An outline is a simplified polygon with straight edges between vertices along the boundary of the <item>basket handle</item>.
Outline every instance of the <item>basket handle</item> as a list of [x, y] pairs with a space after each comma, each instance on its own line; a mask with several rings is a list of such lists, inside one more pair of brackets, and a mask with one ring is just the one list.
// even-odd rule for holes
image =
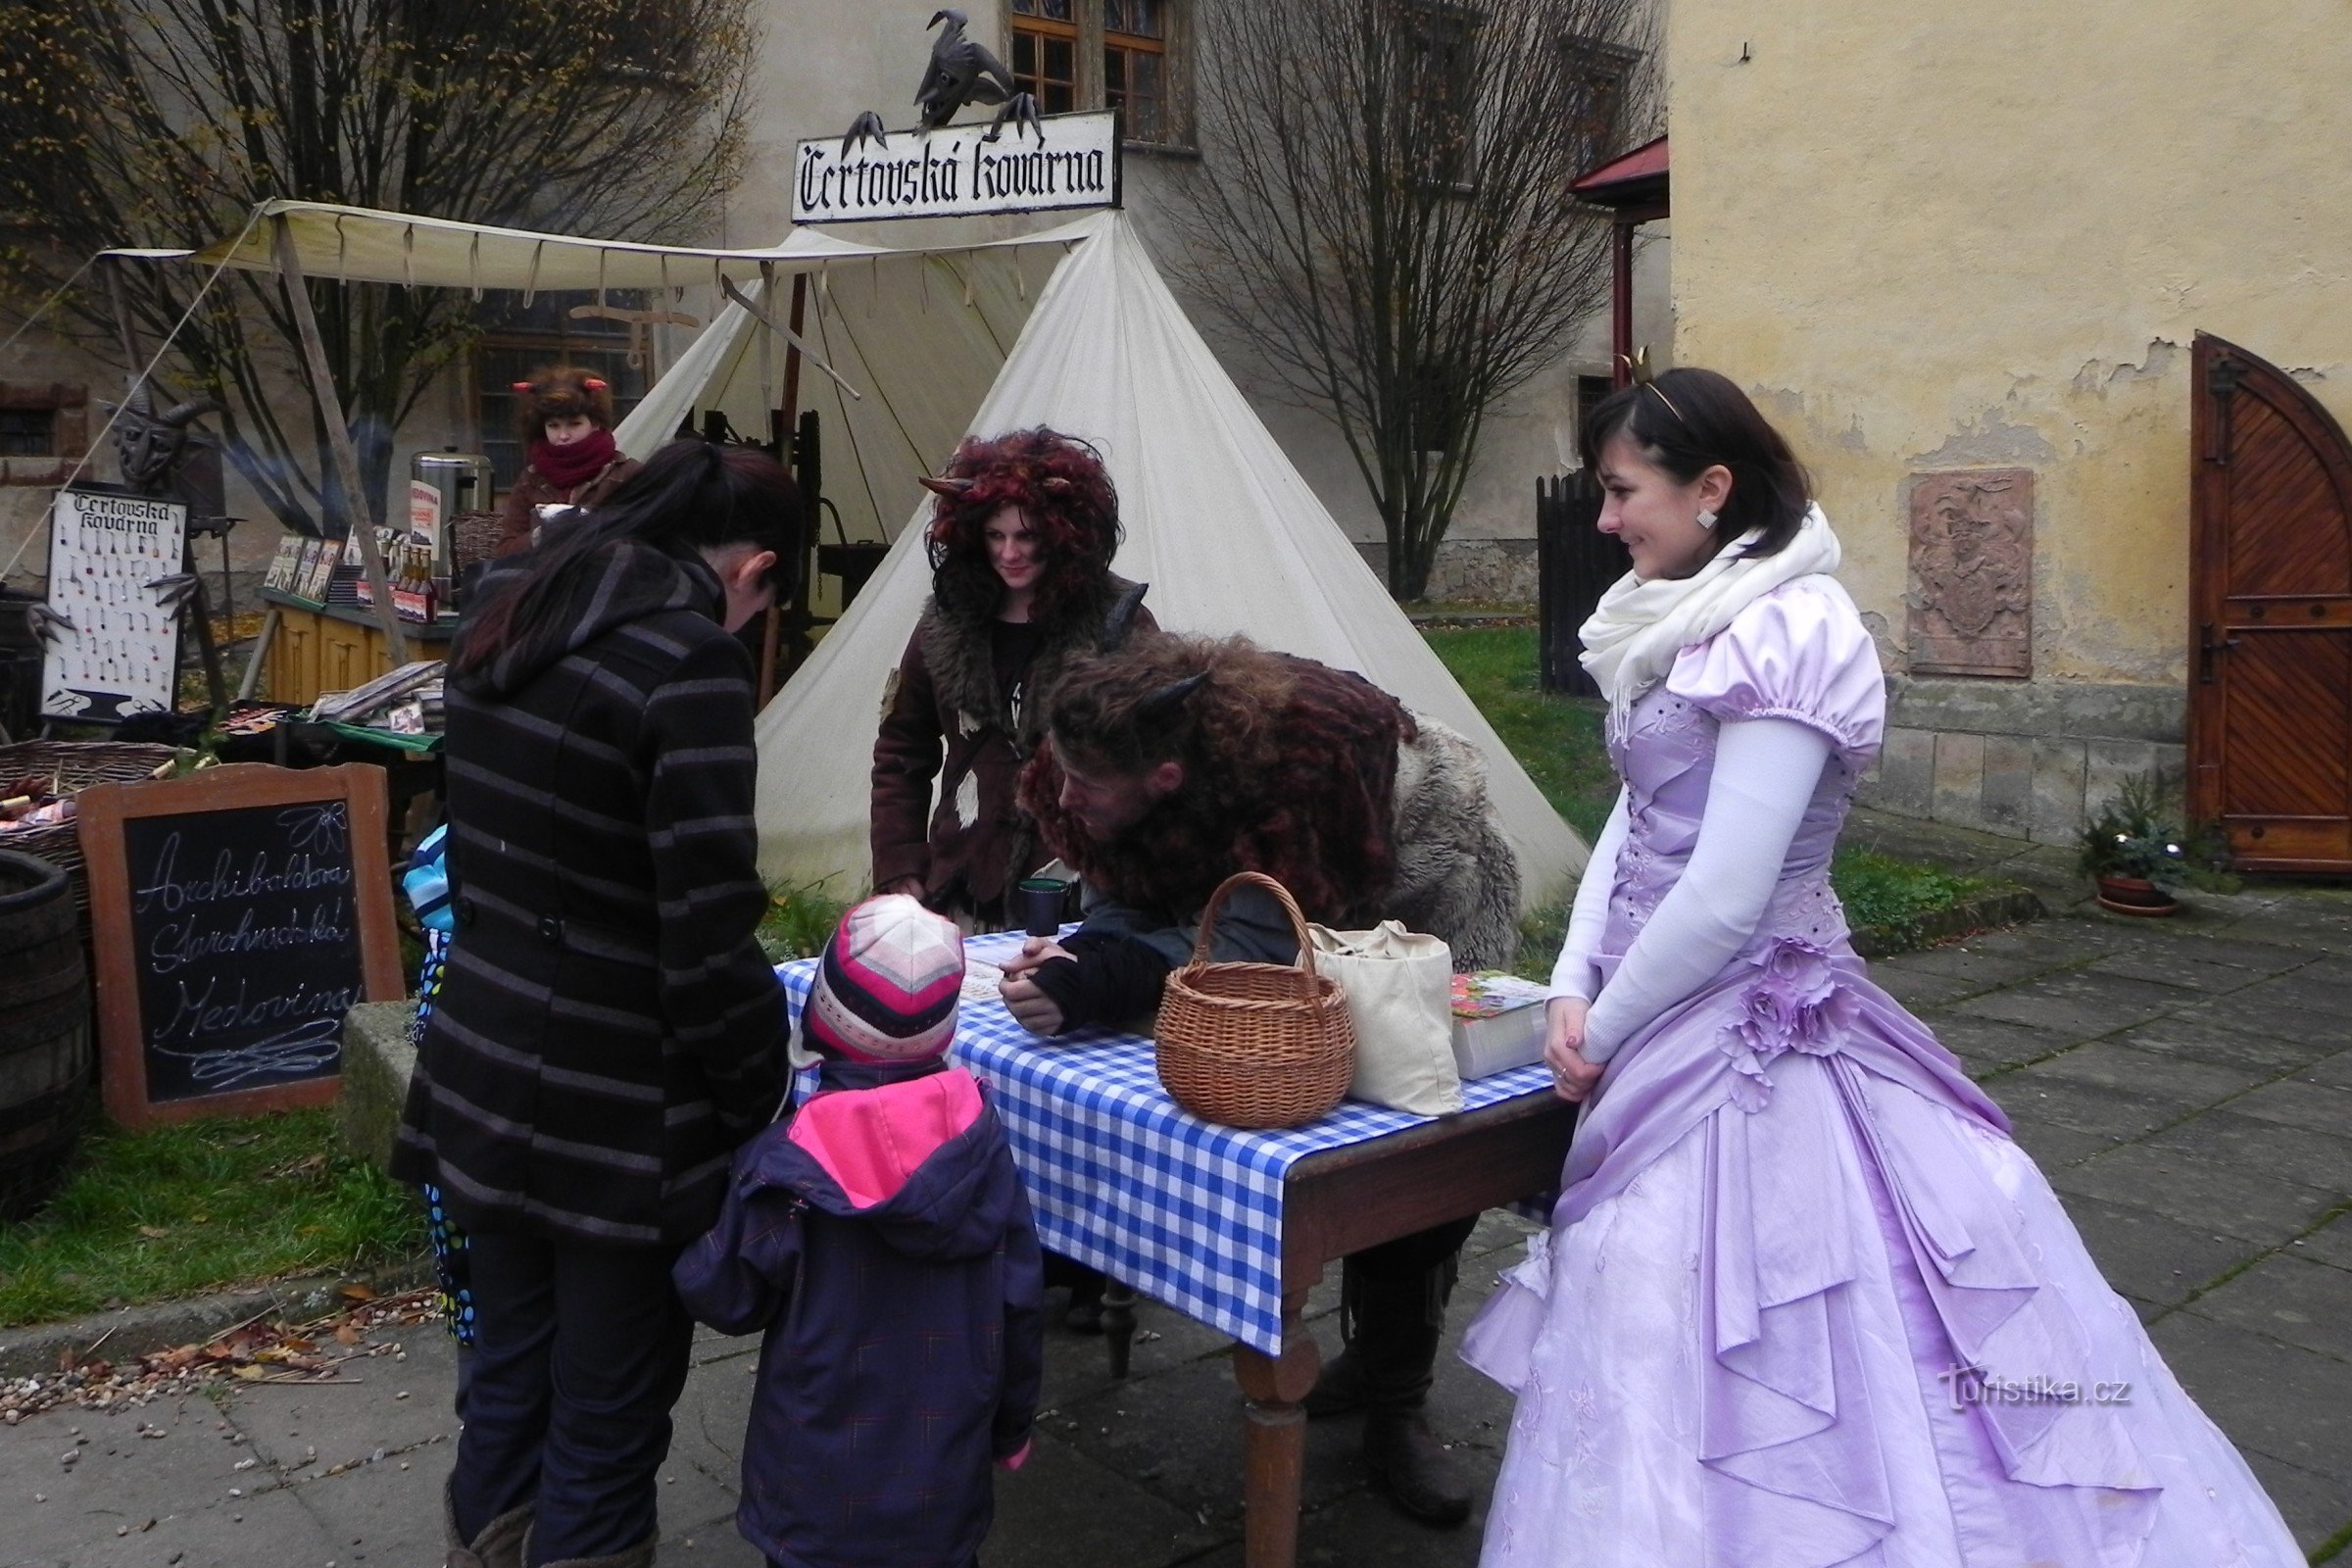
[[1261, 872], [1246, 870], [1227, 877], [1210, 896], [1200, 916], [1192, 961], [1197, 964], [1209, 962], [1215, 916], [1230, 894], [1244, 884], [1259, 886], [1271, 894], [1290, 920], [1298, 945], [1299, 956], [1298, 967], [1310, 977], [1316, 973], [1312, 946], [1303, 914], [1288, 889], [1276, 879]]

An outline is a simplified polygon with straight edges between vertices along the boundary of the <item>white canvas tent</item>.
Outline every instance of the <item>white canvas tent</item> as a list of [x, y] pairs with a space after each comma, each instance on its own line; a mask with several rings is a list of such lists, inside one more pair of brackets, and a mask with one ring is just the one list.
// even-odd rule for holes
[[[1165, 627], [1208, 634], [1247, 633], [1262, 644], [1352, 669], [1470, 737], [1488, 757], [1495, 808], [1521, 860], [1526, 907], [1557, 898], [1583, 866], [1587, 853], [1391, 599], [1183, 315], [1123, 215], [1108, 211], [1032, 234], [978, 241], [961, 225], [948, 242], [876, 248], [803, 229], [778, 248], [731, 251], [607, 242], [311, 204], [270, 203], [241, 237], [195, 254], [194, 261], [270, 270], [274, 228], [282, 227], [309, 275], [467, 288], [710, 290], [729, 279], [770, 324], [783, 325], [788, 278], [808, 277], [802, 340], [822, 369], [803, 368], [800, 401], [825, 424], [826, 490], [850, 538], [893, 538], [881, 569], [760, 717], [761, 864], [771, 878], [851, 895], [866, 880], [870, 746], [883, 690], [930, 586], [918, 525], [928, 507], [916, 476], [937, 466], [962, 436], [1045, 423], [1097, 444], [1116, 481], [1127, 537], [1116, 569], [1152, 585], [1148, 603]], [[783, 383], [784, 343], [740, 304], [727, 303], [615, 433], [624, 449], [642, 457], [704, 409], [723, 409], [739, 430], [763, 433]]]
[[[1170, 295], [1128, 221], [1105, 213], [1051, 232], [1073, 242], [986, 390], [954, 435], [1045, 424], [1095, 443], [1117, 485], [1126, 536], [1115, 568], [1152, 586], [1148, 603], [1165, 627], [1207, 634], [1246, 633], [1263, 644], [1358, 671], [1410, 705], [1467, 733], [1489, 757], [1495, 805], [1522, 863], [1529, 906], [1557, 896], [1584, 864], [1584, 850], [1403, 614], [1256, 416]], [[918, 496], [876, 576], [760, 718], [761, 860], [769, 875], [845, 894], [862, 885], [867, 862], [870, 736], [883, 692], [931, 584], [918, 524], [928, 507]], [[839, 308], [810, 338], [828, 356], [841, 344], [834, 323], [872, 320], [855, 348], [881, 398], [901, 402], [906, 379], [918, 382], [926, 419], [945, 412], [942, 382], [967, 383], [983, 334], [954, 327], [955, 309], [908, 316], [902, 298], [895, 326], [913, 326], [911, 364], [893, 367], [873, 343], [892, 312]], [[631, 418], [651, 432], [673, 428], [687, 405], [682, 385], [708, 369], [721, 399], [741, 378], [754, 322], [722, 317]], [[935, 467], [955, 442], [937, 438], [913, 460]], [[828, 453], [829, 487], [839, 488], [839, 459]]]

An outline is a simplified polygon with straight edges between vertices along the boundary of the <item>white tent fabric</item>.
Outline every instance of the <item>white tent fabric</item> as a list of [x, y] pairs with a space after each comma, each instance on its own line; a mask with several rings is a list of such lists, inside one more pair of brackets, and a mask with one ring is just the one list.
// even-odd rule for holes
[[[1150, 603], [1163, 626], [1202, 634], [1247, 633], [1262, 644], [1354, 670], [1468, 736], [1488, 758], [1494, 806], [1522, 863], [1524, 908], [1558, 898], [1588, 854], [1392, 600], [1183, 316], [1122, 214], [1105, 212], [1032, 233], [977, 240], [967, 220], [943, 243], [876, 247], [803, 228], [771, 249], [731, 250], [597, 240], [317, 203], [268, 202], [238, 236], [198, 251], [121, 252], [138, 259], [274, 270], [276, 220], [282, 220], [309, 275], [422, 287], [683, 291], [733, 282], [777, 326], [788, 320], [786, 278], [808, 278], [802, 337], [851, 393], [814, 368], [803, 368], [800, 400], [824, 425], [825, 488], [848, 537], [895, 539], [881, 569], [760, 719], [761, 865], [770, 878], [850, 896], [866, 882], [870, 747], [882, 693], [930, 587], [917, 520], [927, 512], [916, 478], [940, 464], [963, 434], [1047, 424], [1096, 442], [1113, 472], [1128, 536], [1116, 568], [1152, 586]], [[625, 451], [647, 453], [701, 410], [720, 409], [742, 432], [763, 435], [782, 387], [784, 348], [739, 305], [711, 300], [714, 318], [615, 433]]]
[[[796, 228], [781, 246], [731, 249], [621, 241], [518, 229], [335, 204], [278, 200], [259, 203], [241, 234], [196, 250], [121, 250], [104, 254], [145, 261], [184, 260], [259, 271], [276, 270], [276, 221], [284, 220], [304, 271], [314, 277], [422, 286], [533, 291], [711, 287], [722, 276], [744, 286], [760, 282], [766, 271], [806, 271], [842, 262], [937, 253], [942, 247], [902, 248], [861, 244], [813, 229]], [[1055, 243], [1062, 235], [1052, 231], [956, 245], [960, 252]]]
[[[1262, 644], [1360, 672], [1413, 708], [1462, 731], [1487, 755], [1497, 814], [1521, 860], [1525, 908], [1555, 900], [1584, 865], [1586, 851], [1416, 631], [1273, 439], [1174, 301], [1124, 217], [1110, 212], [1072, 225], [1089, 235], [1060, 265], [966, 429], [979, 434], [1042, 424], [1093, 441], [1102, 453], [1118, 489], [1126, 537], [1115, 569], [1152, 585], [1148, 602], [1164, 627], [1200, 634], [1246, 633]], [[859, 891], [867, 875], [870, 742], [888, 673], [896, 666], [931, 584], [919, 527], [907, 524], [855, 605], [760, 717], [761, 869], [789, 886], [820, 885], [840, 897]], [[930, 465], [945, 459], [952, 439], [922, 455]], [[920, 376], [930, 368], [920, 360], [894, 368]]]

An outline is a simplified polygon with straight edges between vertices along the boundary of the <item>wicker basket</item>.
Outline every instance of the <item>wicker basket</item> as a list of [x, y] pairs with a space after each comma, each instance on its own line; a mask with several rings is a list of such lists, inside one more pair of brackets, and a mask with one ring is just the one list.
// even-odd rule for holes
[[[1155, 1028], [1157, 1074], [1172, 1098], [1201, 1119], [1243, 1129], [1288, 1128], [1310, 1122], [1328, 1113], [1346, 1094], [1353, 1072], [1354, 1036], [1343, 994], [1334, 980], [1316, 973], [1304, 918], [1287, 888], [1262, 873], [1241, 872], [1222, 883], [1202, 910], [1193, 959], [1169, 975]], [[1215, 916], [1229, 894], [1244, 884], [1261, 886], [1273, 895], [1292, 922], [1299, 950], [1299, 965], [1209, 961]]]
[[462, 577], [469, 566], [492, 559], [503, 537], [504, 522], [503, 514], [494, 511], [460, 513], [450, 520], [452, 575]]
[[[172, 746], [146, 743], [29, 741], [0, 746], [0, 787], [31, 774], [55, 778], [57, 794], [69, 796], [97, 783], [143, 781], [178, 755]], [[0, 848], [35, 857], [65, 869], [71, 882], [77, 910], [87, 910], [87, 887], [77, 822], [69, 822], [0, 833]]]

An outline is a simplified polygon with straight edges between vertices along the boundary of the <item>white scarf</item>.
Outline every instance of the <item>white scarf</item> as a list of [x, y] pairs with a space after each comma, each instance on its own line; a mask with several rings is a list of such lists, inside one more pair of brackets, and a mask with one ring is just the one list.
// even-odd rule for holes
[[1605, 592], [1579, 634], [1585, 649], [1580, 661], [1611, 703], [1612, 723], [1621, 724], [1635, 703], [1668, 674], [1680, 650], [1721, 632], [1752, 601], [1799, 576], [1832, 572], [1839, 565], [1841, 548], [1819, 505], [1810, 504], [1795, 536], [1784, 550], [1763, 559], [1746, 559], [1743, 550], [1759, 536], [1754, 529], [1724, 547], [1705, 566], [1688, 578], [1642, 579], [1630, 571]]

